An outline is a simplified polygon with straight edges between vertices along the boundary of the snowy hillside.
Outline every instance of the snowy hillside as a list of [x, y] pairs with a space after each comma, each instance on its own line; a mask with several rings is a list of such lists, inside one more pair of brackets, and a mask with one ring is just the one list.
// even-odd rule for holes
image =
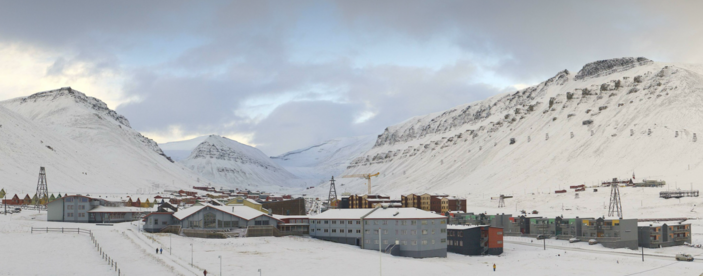
[[273, 162], [264, 153], [257, 149], [227, 138], [215, 135], [210, 135], [194, 149], [190, 155], [178, 162], [205, 178], [200, 182], [207, 181], [212, 184], [219, 184], [231, 188], [265, 189], [265, 187], [288, 186], [300, 186], [305, 185], [292, 174], [277, 164]]
[[[656, 63], [644, 58], [624, 58], [589, 63], [576, 74], [564, 70], [542, 83], [513, 93], [498, 95], [482, 101], [462, 105], [447, 111], [416, 117], [386, 129], [378, 138], [373, 148], [351, 162], [344, 174], [382, 172], [374, 181], [374, 191], [393, 195], [417, 191], [445, 192], [461, 195], [481, 193], [491, 194], [541, 191], [545, 193], [577, 184], [592, 185], [614, 177], [629, 178], [634, 171], [638, 180], [645, 178], [666, 180], [672, 189], [677, 182], [682, 187], [702, 187], [702, 66]], [[359, 193], [365, 190], [362, 180], [353, 180], [347, 187]]]
[[300, 178], [308, 179], [329, 180], [331, 176], [337, 176], [344, 172], [347, 166], [354, 158], [363, 154], [372, 148], [376, 140], [376, 135], [364, 136], [340, 138], [334, 139], [306, 148], [289, 152], [275, 157], [271, 157], [271, 159], [292, 173]]
[[201, 136], [192, 139], [181, 141], [170, 142], [159, 144], [159, 146], [167, 156], [171, 157], [172, 160], [177, 162], [184, 159], [188, 157], [191, 153], [197, 146], [208, 138], [208, 136]]
[[138, 188], [144, 191], [172, 186], [185, 188], [194, 185], [198, 176], [169, 160], [155, 142], [131, 128], [126, 118], [107, 108], [106, 103], [69, 88], [38, 93], [30, 96], [0, 102], [0, 176], [5, 180], [3, 186], [10, 193], [34, 193], [40, 165], [46, 167], [50, 192], [78, 192], [82, 193], [97, 192], [136, 192]]

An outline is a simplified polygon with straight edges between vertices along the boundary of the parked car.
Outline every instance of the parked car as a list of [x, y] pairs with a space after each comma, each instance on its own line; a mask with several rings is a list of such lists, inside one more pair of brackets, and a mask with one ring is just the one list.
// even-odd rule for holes
[[539, 235], [535, 238], [538, 240], [541, 240], [546, 239], [549, 237], [546, 235]]
[[15, 208], [14, 211], [15, 213], [19, 213], [23, 210], [20, 208]]
[[677, 254], [676, 256], [676, 260], [679, 261], [692, 261], [695, 259], [689, 254]]
[[591, 239], [587, 242], [589, 242], [589, 245], [593, 245], [598, 244], [598, 241], [594, 239]]
[[580, 239], [576, 238], [570, 238], [569, 241], [571, 243], [575, 243], [580, 241]]

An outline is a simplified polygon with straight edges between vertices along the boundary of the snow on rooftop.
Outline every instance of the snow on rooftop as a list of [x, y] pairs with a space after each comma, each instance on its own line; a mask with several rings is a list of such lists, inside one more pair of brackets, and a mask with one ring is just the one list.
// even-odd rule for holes
[[156, 210], [155, 208], [151, 208], [131, 207], [113, 207], [103, 206], [99, 206], [87, 212], [92, 213], [121, 213], [142, 212], [151, 212]]
[[231, 205], [229, 206], [214, 206], [206, 203], [202, 203], [204, 204], [200, 206], [194, 206], [174, 213], [174, 217], [181, 220], [201, 210], [206, 207], [209, 207], [233, 215], [240, 217], [247, 220], [250, 220], [263, 215], [268, 216], [268, 215], [262, 212], [246, 206]]
[[463, 230], [480, 227], [487, 227], [491, 225], [447, 225], [447, 229], [450, 230]]

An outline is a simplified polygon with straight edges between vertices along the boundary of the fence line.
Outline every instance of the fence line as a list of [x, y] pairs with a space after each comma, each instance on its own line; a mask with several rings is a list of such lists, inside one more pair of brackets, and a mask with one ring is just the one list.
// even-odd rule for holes
[[66, 233], [71, 233], [88, 234], [97, 252], [101, 257], [114, 271], [119, 276], [123, 276], [126, 274], [121, 274], [121, 270], [119, 267], [117, 262], [109, 255], [102, 248], [91, 230], [78, 228], [48, 228], [50, 227], [42, 228], [37, 228], [31, 227], [30, 233], [38, 232], [39, 233], [57, 232]]

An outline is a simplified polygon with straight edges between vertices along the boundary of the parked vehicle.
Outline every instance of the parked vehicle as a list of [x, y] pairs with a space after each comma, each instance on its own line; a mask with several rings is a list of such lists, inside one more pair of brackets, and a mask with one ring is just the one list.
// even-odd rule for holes
[[593, 245], [598, 244], [598, 241], [594, 239], [591, 239], [587, 242], [589, 242], [589, 245]]
[[541, 240], [546, 239], [549, 237], [546, 235], [539, 235], [535, 238], [538, 240]]
[[580, 239], [576, 238], [570, 238], [569, 241], [571, 243], [575, 243], [580, 241]]
[[22, 211], [22, 209], [20, 208], [15, 208], [14, 211], [16, 213], [18, 213]]
[[676, 256], [676, 260], [679, 261], [692, 261], [695, 259], [689, 254], [677, 254]]

